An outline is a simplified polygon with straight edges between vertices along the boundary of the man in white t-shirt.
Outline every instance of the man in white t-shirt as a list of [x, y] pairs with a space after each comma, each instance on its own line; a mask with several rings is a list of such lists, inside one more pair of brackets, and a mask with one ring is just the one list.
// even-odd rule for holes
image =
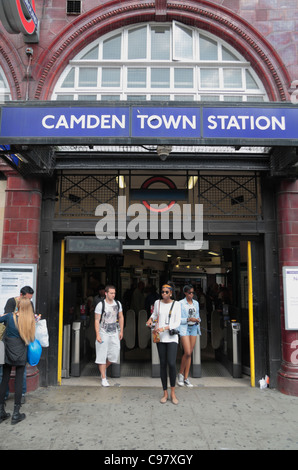
[[114, 286], [109, 285], [105, 287], [105, 300], [99, 302], [95, 309], [95, 325], [96, 339], [95, 343], [96, 351], [96, 357], [95, 361], [99, 366], [99, 370], [101, 374], [102, 382], [102, 386], [108, 386], [110, 385], [106, 377], [106, 371], [110, 364], [117, 362], [120, 351], [120, 341], [123, 337], [124, 318], [121, 303], [115, 300], [116, 291]]

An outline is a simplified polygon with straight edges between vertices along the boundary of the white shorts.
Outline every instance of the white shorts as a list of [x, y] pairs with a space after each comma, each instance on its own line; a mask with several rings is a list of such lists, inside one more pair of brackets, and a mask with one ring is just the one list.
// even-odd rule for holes
[[100, 364], [106, 364], [107, 359], [110, 363], [115, 363], [118, 361], [120, 350], [120, 343], [119, 334], [118, 330], [115, 334], [109, 335], [111, 334], [107, 334], [101, 329], [100, 335], [103, 342], [99, 343], [97, 340], [95, 341], [96, 355], [95, 363]]

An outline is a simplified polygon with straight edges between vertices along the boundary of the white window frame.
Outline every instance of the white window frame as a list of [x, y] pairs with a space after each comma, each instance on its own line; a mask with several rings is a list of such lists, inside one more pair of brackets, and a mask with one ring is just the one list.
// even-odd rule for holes
[[[62, 96], [72, 96], [73, 100], [78, 100], [79, 95], [96, 95], [98, 102], [105, 96], [115, 96], [122, 101], [126, 100], [128, 96], [146, 95], [146, 101], [150, 101], [155, 95], [170, 95], [170, 101], [174, 101], [176, 95], [189, 97], [190, 101], [198, 101], [210, 98], [214, 95], [216, 101], [227, 101], [229, 96], [238, 97], [240, 101], [247, 101], [255, 97], [259, 100], [268, 101], [265, 89], [260, 79], [246, 60], [231, 46], [221, 39], [210, 33], [174, 21], [170, 23], [149, 23], [145, 25], [139, 24], [122, 28], [104, 35], [84, 48], [74, 59], [70, 61], [58, 80], [52, 95], [52, 100], [58, 100]], [[170, 28], [171, 33], [170, 60], [150, 60], [151, 54], [151, 28], [156, 26]], [[128, 34], [130, 30], [143, 28], [147, 36], [147, 48], [146, 58], [137, 60], [128, 60]], [[175, 43], [174, 39], [175, 31], [180, 27], [190, 30], [192, 34], [193, 48], [193, 56], [191, 60], [184, 60], [176, 55], [174, 49]], [[113, 60], [102, 60], [104, 41], [121, 33], [121, 58]], [[79, 68], [98, 67], [98, 87], [78, 87]], [[200, 35], [216, 42], [218, 50], [218, 60], [199, 60], [200, 46]], [[128, 88], [127, 68], [146, 68], [147, 83], [145, 88]], [[174, 68], [193, 68], [193, 88], [175, 88], [174, 79]], [[200, 70], [205, 68], [214, 68], [219, 70], [219, 88], [201, 88], [200, 77]], [[170, 68], [170, 86], [151, 88], [151, 68]], [[120, 87], [102, 87], [102, 71], [104, 67], [120, 68]], [[242, 69], [242, 86], [237, 88], [231, 87], [224, 88], [223, 69], [234, 69]], [[62, 85], [71, 67], [75, 67], [75, 79], [74, 88], [63, 88]], [[98, 44], [98, 60], [81, 60], [85, 55]], [[246, 69], [250, 72], [258, 87], [257, 89], [246, 88]], [[222, 60], [222, 47], [224, 47], [234, 55], [236, 59], [226, 61]]]

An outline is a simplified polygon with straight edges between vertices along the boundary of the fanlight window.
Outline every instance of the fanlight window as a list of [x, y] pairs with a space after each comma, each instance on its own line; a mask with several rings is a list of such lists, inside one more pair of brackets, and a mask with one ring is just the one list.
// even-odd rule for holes
[[262, 83], [248, 62], [227, 43], [204, 31], [188, 27], [174, 22], [170, 24], [149, 24], [124, 28], [104, 36], [94, 42], [81, 51], [75, 59], [71, 61], [59, 79], [53, 94], [53, 99], [60, 100], [111, 101], [123, 100], [206, 101], [217, 101], [262, 102], [268, 99]]
[[3, 70], [0, 67], [0, 102], [10, 101], [11, 99], [11, 95], [9, 86], [4, 74]]

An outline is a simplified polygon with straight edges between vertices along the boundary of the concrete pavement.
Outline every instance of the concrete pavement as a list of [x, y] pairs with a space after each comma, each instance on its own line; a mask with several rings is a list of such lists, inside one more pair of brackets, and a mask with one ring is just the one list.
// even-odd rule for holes
[[[180, 451], [221, 450], [249, 450], [298, 449], [298, 398], [284, 395], [275, 390], [267, 389], [251, 388], [248, 378], [239, 379], [225, 378], [212, 378], [191, 379], [195, 386], [191, 389], [177, 387], [178, 406], [173, 405], [170, 401], [163, 405], [159, 403], [161, 392], [160, 379], [141, 377], [110, 379], [111, 387], [102, 389], [99, 377], [83, 377], [79, 378], [63, 379], [61, 386], [42, 388], [27, 394], [26, 404], [21, 409], [27, 416], [24, 421], [14, 426], [10, 424], [10, 419], [0, 424], [0, 450], [91, 450], [114, 451], [153, 450], [154, 452], [169, 451], [176, 452]], [[7, 400], [6, 411], [13, 412], [13, 395]]]

